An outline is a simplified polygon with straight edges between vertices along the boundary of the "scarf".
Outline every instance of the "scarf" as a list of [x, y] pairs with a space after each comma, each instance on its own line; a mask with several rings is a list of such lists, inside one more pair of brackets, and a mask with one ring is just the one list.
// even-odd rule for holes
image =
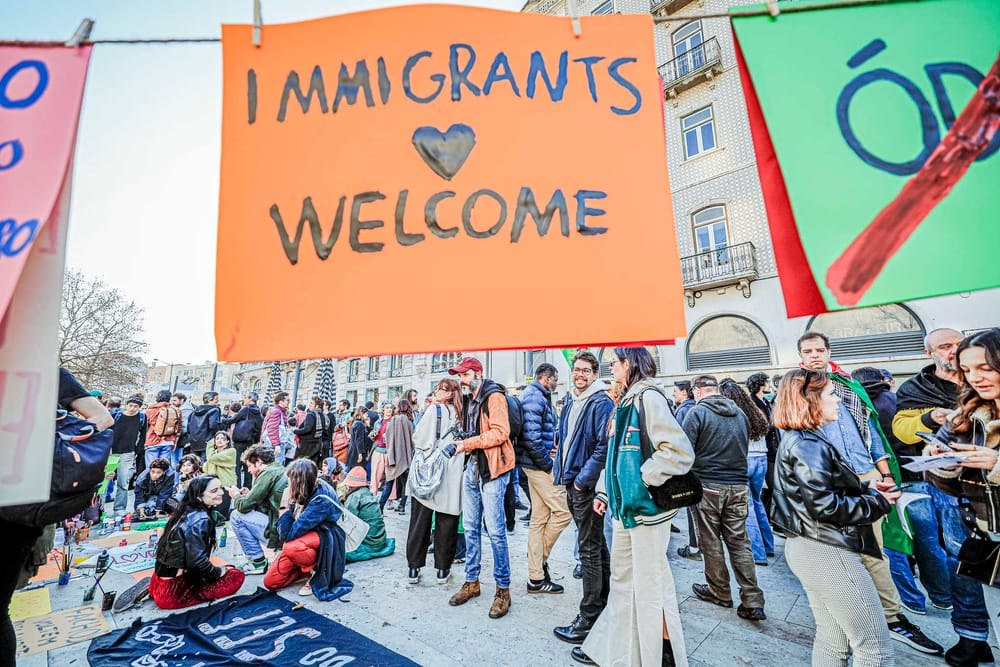
[[[859, 394], [864, 392], [864, 387], [833, 361], [828, 363], [830, 378], [835, 381], [835, 392], [844, 404], [856, 425], [865, 445], [870, 448], [871, 444], [871, 431], [869, 425], [869, 420], [872, 412], [866, 403]], [[801, 368], [808, 369], [805, 365], [800, 363]]]

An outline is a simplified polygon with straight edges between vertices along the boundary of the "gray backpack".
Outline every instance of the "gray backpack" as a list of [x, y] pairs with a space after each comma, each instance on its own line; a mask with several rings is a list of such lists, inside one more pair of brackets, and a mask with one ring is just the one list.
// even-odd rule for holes
[[427, 500], [434, 495], [442, 483], [445, 471], [450, 459], [436, 446], [441, 437], [442, 406], [436, 404], [436, 427], [435, 446], [428, 452], [417, 450], [411, 463], [408, 481], [411, 494], [418, 499]]

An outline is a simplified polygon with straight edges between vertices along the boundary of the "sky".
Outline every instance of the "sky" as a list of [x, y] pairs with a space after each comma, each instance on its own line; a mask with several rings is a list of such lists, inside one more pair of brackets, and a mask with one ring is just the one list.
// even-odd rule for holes
[[[95, 45], [90, 65], [77, 142], [66, 265], [106, 281], [145, 309], [145, 333], [150, 346], [144, 360], [180, 364], [216, 360], [213, 318], [221, 120], [221, 43], [201, 45]], [[91, 38], [219, 37], [222, 23], [252, 23], [252, 0], [166, 0], [138, 2], [134, 0], [6, 0], [0, 3], [0, 39], [67, 40], [84, 17], [96, 20]], [[350, 12], [417, 3], [398, 0], [262, 0], [262, 17], [265, 24], [299, 21]], [[462, 4], [518, 11], [523, 0], [468, 0]]]

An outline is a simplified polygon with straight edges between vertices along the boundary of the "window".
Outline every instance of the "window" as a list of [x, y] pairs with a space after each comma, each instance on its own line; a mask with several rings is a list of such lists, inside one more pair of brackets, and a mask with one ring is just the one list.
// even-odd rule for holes
[[394, 406], [397, 401], [401, 399], [403, 395], [403, 389], [402, 385], [393, 385], [388, 387], [387, 396], [387, 400], [393, 401]]
[[722, 205], [708, 207], [696, 212], [692, 215], [692, 221], [696, 254], [709, 253], [700, 258], [695, 259], [701, 263], [702, 274], [705, 269], [729, 265], [729, 247], [726, 207]]
[[534, 377], [535, 371], [539, 365], [545, 361], [545, 350], [528, 350], [524, 352], [525, 376]]
[[367, 388], [365, 394], [365, 400], [366, 402], [370, 401], [374, 403], [376, 411], [378, 409], [380, 400], [380, 392], [378, 388]]
[[434, 354], [432, 358], [431, 373], [445, 372], [449, 369], [457, 365], [462, 356], [462, 352], [446, 353]]
[[[604, 378], [609, 378], [612, 376], [610, 368], [612, 360], [616, 358], [613, 347], [607, 347], [602, 349], [598, 356], [599, 362], [599, 377]], [[650, 353], [656, 365], [658, 375], [664, 373], [660, 364], [658, 347], [652, 346], [645, 346]]]
[[687, 347], [687, 365], [689, 370], [700, 370], [734, 368], [741, 368], [746, 366], [765, 365], [771, 364], [771, 354], [768, 341], [764, 333], [756, 324], [742, 317], [723, 315], [706, 320], [695, 329], [688, 338]]
[[614, 4], [613, 0], [608, 0], [599, 5], [592, 11], [592, 15], [608, 15], [614, 13]]
[[356, 408], [358, 403], [357, 398], [358, 394], [357, 390], [348, 390], [345, 394], [345, 400], [349, 402], [352, 409]]
[[677, 65], [676, 69], [678, 77], [682, 76], [701, 67], [705, 61], [705, 54], [703, 44], [703, 37], [701, 21], [697, 20], [684, 25], [672, 35], [673, 52]]
[[399, 377], [403, 375], [403, 355], [394, 355], [390, 357], [390, 377]]
[[348, 368], [348, 381], [351, 382], [359, 381], [361, 378], [361, 359], [359, 358], [349, 359]]
[[263, 388], [263, 384], [261, 379], [255, 379], [252, 384], [251, 391], [257, 392], [259, 394]]
[[686, 116], [681, 119], [685, 154], [685, 158], [690, 158], [713, 149], [717, 146], [714, 124], [713, 107], [709, 106]]
[[378, 379], [380, 375], [380, 364], [381, 358], [377, 356], [375, 357], [370, 357], [368, 360], [368, 379]]
[[830, 338], [831, 355], [834, 361], [849, 359], [871, 359], [910, 355], [923, 355], [925, 330], [923, 324], [911, 310], [899, 304], [887, 305], [828, 313], [817, 316], [807, 325], [806, 330], [822, 332]]

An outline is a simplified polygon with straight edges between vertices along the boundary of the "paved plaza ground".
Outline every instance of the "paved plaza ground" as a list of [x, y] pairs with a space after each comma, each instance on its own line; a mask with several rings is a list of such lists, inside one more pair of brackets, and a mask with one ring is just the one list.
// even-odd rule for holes
[[[388, 558], [348, 565], [347, 577], [355, 583], [355, 590], [344, 600], [325, 602], [297, 596], [297, 587], [286, 590], [283, 594], [425, 666], [485, 665], [564, 666], [577, 664], [569, 657], [571, 646], [554, 638], [551, 628], [571, 622], [577, 612], [581, 591], [580, 581], [572, 578], [574, 532], [572, 524], [559, 540], [549, 561], [553, 577], [567, 589], [563, 595], [527, 594], [526, 527], [519, 522], [511, 536], [512, 604], [509, 615], [494, 621], [487, 616], [494, 589], [488, 543], [484, 538], [483, 595], [462, 607], [449, 607], [448, 600], [465, 578], [457, 565], [448, 586], [436, 586], [432, 558], [419, 586], [406, 583], [405, 542], [408, 518], [386, 511], [387, 533], [398, 541], [395, 554]], [[734, 609], [725, 609], [694, 599], [690, 586], [703, 580], [701, 564], [676, 556], [676, 547], [686, 543], [686, 523], [683, 512], [674, 521], [683, 532], [672, 535], [670, 563], [675, 579], [691, 666], [744, 666], [791, 667], [809, 664], [814, 622], [804, 593], [783, 559], [783, 542], [779, 537], [776, 556], [768, 567], [757, 567], [759, 582], [766, 595], [767, 620], [756, 624], [738, 618]], [[20, 667], [63, 667], [86, 664], [86, 642], [19, 660]], [[932, 638], [947, 648], [957, 641], [950, 624], [950, 613], [929, 609], [927, 616], [908, 615]], [[53, 610], [80, 605], [84, 580], [77, 580], [62, 588], [51, 584]], [[125, 627], [137, 617], [148, 619], [168, 615], [148, 600], [135, 609], [116, 616], [106, 614], [113, 628]], [[923, 655], [894, 640], [898, 666], [945, 665], [943, 658]], [[130, 576], [111, 570], [104, 579], [105, 590], [123, 590], [132, 582]], [[235, 564], [242, 563], [242, 554], [230, 530], [229, 541], [217, 554]], [[248, 577], [240, 593], [251, 593], [263, 581], [261, 576]]]

